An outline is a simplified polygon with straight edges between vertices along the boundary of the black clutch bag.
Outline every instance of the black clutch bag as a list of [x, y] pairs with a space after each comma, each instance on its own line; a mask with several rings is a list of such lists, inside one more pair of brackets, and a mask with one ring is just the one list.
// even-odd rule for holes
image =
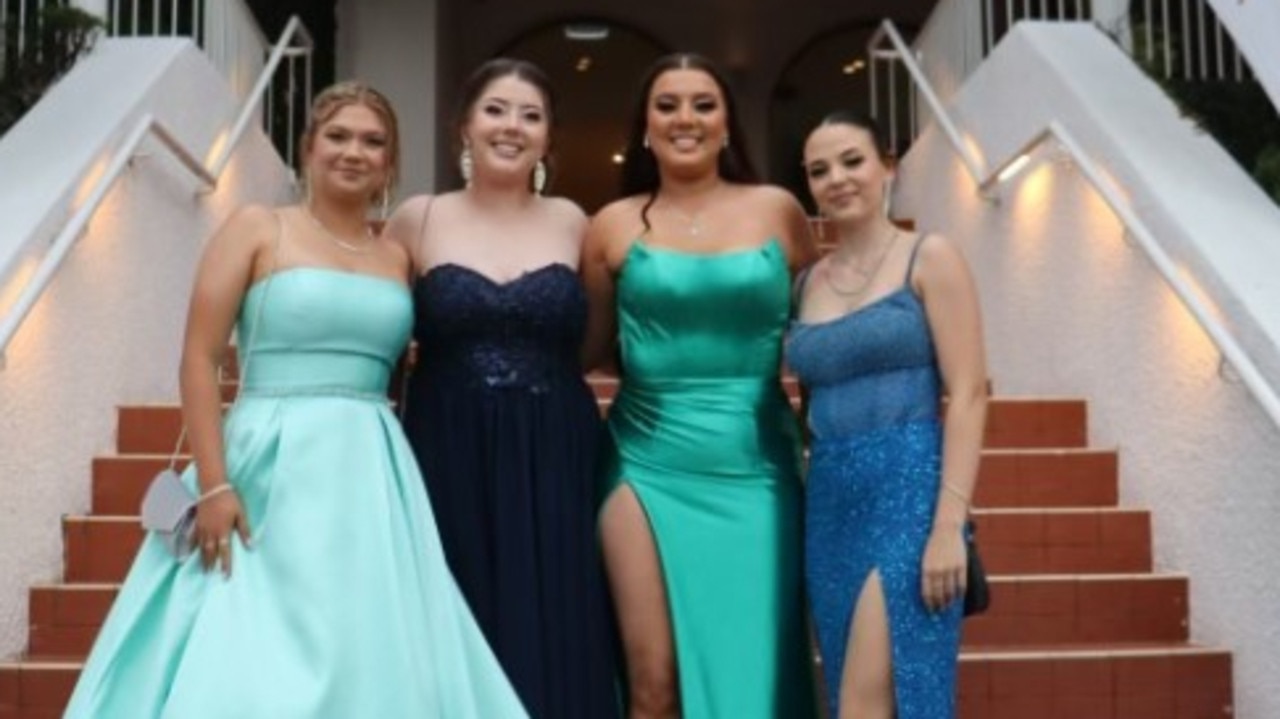
[[975, 536], [976, 528], [970, 520], [966, 525], [965, 535], [967, 559], [966, 578], [966, 589], [963, 599], [963, 615], [967, 617], [983, 613], [989, 608], [990, 602], [989, 586], [985, 570], [978, 552]]

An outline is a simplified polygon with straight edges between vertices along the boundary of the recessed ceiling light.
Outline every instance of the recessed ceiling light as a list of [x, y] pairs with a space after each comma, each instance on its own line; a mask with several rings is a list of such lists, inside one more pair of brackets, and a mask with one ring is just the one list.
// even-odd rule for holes
[[595, 23], [572, 23], [564, 26], [563, 30], [565, 38], [572, 41], [601, 41], [605, 40], [609, 37], [610, 29], [607, 25]]
[[619, 152], [615, 152], [611, 158], [612, 163], [616, 165], [620, 165], [624, 163], [625, 159], [623, 153]]
[[587, 72], [591, 67], [593, 62], [591, 57], [587, 55], [582, 55], [577, 61], [575, 67], [578, 72]]

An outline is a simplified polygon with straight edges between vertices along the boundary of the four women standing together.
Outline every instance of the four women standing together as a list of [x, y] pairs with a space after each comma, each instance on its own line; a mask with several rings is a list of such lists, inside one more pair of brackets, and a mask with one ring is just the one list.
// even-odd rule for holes
[[[304, 146], [308, 197], [298, 208], [243, 210], [210, 243], [193, 298], [182, 384], [196, 462], [186, 477], [196, 496], [201, 562], [168, 558], [158, 540], [146, 542], [80, 681], [69, 716], [123, 716], [124, 697], [140, 696], [128, 716], [204, 716], [187, 708], [232, 697], [242, 716], [525, 716], [541, 719], [814, 717], [803, 578], [806, 570], [832, 717], [951, 716], [965, 560], [962, 526], [976, 471], [985, 382], [976, 296], [963, 261], [945, 240], [896, 230], [881, 209], [890, 168], [870, 125], [835, 117], [809, 136], [804, 161], [815, 201], [840, 230], [839, 248], [817, 263], [806, 217], [789, 193], [757, 183], [728, 86], [708, 61], [684, 54], [663, 58], [645, 79], [624, 167], [624, 196], [589, 220], [567, 200], [544, 197], [555, 109], [547, 78], [529, 63], [500, 59], [484, 64], [465, 85], [456, 131], [465, 190], [403, 202], [379, 238], [362, 233], [363, 212], [394, 180], [395, 117], [374, 92], [351, 85], [319, 97]], [[220, 430], [210, 377], [237, 316], [247, 365], [242, 399]], [[416, 464], [377, 396], [409, 331], [410, 305], [419, 358], [405, 400], [404, 427]], [[813, 457], [806, 490], [797, 422], [779, 383], [784, 337], [789, 361], [809, 389]], [[615, 361], [621, 385], [605, 429], [582, 372]], [[264, 660], [288, 667], [289, 685], [266, 686], [251, 671]], [[353, 707], [406, 696], [413, 701], [373, 714]], [[944, 384], [950, 395], [945, 431], [936, 416]], [[221, 566], [225, 583], [200, 568]]]

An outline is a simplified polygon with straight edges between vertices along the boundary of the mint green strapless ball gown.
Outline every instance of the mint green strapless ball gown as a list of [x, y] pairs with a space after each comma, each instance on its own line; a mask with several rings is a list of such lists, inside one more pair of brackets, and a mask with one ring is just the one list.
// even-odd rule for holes
[[780, 385], [780, 342], [789, 317], [790, 279], [784, 251], [776, 239], [746, 250], [710, 255], [691, 254], [649, 246], [636, 240], [618, 277], [617, 296], [623, 379], [608, 420], [615, 448], [606, 479], [631, 486], [648, 516], [665, 581], [675, 643], [682, 716], [686, 719], [804, 719], [815, 715], [802, 591], [802, 490], [799, 478], [798, 424]]
[[[254, 342], [240, 400], [224, 422], [228, 472], [248, 515], [254, 538], [251, 549], [233, 540], [233, 576], [203, 572], [195, 555], [178, 563], [153, 536], [145, 540], [77, 683], [66, 717], [81, 719], [421, 719], [501, 719], [527, 716], [468, 611], [446, 566], [422, 478], [386, 396], [389, 375], [408, 338], [413, 314], [409, 289], [395, 281], [323, 268], [286, 268], [249, 289], [240, 314], [241, 334]], [[264, 302], [259, 330], [249, 327]], [[183, 479], [194, 488], [193, 469]]]

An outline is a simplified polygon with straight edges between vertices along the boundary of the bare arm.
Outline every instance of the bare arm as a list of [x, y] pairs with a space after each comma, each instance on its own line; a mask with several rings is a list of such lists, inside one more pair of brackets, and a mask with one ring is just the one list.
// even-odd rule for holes
[[780, 217], [778, 223], [782, 226], [781, 239], [787, 252], [789, 266], [793, 276], [800, 270], [808, 266], [818, 259], [818, 254], [808, 218], [799, 202], [788, 192], [780, 188], [766, 187], [761, 190], [767, 193], [771, 205], [775, 207]]
[[617, 212], [610, 206], [598, 213], [587, 226], [583, 242], [579, 268], [588, 301], [588, 320], [582, 352], [583, 369], [589, 371], [607, 363], [611, 359], [616, 343], [617, 328], [616, 315], [616, 287], [614, 272], [609, 261], [609, 239], [612, 235], [611, 225], [616, 221], [610, 217]]
[[[920, 249], [915, 280], [923, 299], [930, 329], [936, 349], [940, 371], [948, 394], [943, 433], [941, 480], [930, 545], [926, 552], [925, 575], [936, 569], [940, 573], [956, 571], [953, 546], [960, 546], [959, 572], [963, 572], [964, 562], [961, 529], [966, 519], [976, 482], [984, 431], [987, 401], [987, 378], [980, 311], [976, 287], [966, 262], [958, 250], [943, 238], [934, 236], [925, 240]], [[937, 564], [930, 567], [931, 551]], [[962, 580], [957, 588], [962, 594], [964, 586]]]
[[[278, 229], [276, 217], [269, 209], [254, 206], [236, 211], [209, 242], [199, 265], [190, 304], [180, 369], [182, 408], [202, 494], [227, 483], [220, 391], [218, 385], [218, 369], [223, 362], [227, 345], [243, 298], [255, 275], [269, 267], [271, 246]], [[238, 501], [232, 493], [224, 493], [200, 505], [197, 521], [196, 538], [201, 546], [206, 567], [211, 566], [220, 549], [215, 549], [234, 527], [240, 531], [242, 540], [248, 542], [248, 528]], [[225, 549], [224, 570], [229, 571], [229, 549]]]

